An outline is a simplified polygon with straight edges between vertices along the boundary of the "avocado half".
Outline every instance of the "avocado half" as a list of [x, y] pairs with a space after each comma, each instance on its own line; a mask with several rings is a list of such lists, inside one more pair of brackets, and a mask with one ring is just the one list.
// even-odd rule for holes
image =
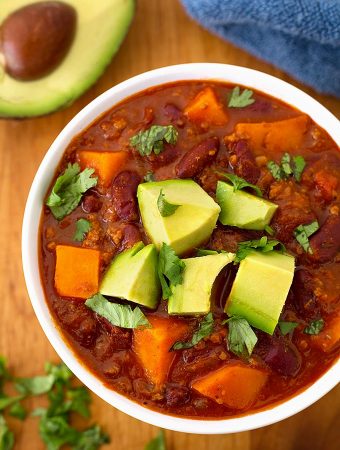
[[[23, 81], [15, 80], [1, 70], [0, 74], [0, 117], [24, 118], [43, 115], [70, 104], [90, 87], [102, 74], [121, 44], [131, 22], [134, 12], [134, 0], [62, 0], [74, 7], [78, 13], [76, 35], [73, 43], [68, 53], [60, 65], [50, 74], [38, 80], [32, 81]], [[17, 9], [34, 2], [34, 0], [0, 0], [0, 24], [10, 14]]]

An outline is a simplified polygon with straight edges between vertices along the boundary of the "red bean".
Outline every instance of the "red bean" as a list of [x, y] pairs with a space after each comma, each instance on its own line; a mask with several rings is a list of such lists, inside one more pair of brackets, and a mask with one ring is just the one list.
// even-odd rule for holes
[[253, 154], [249, 148], [247, 141], [243, 140], [228, 143], [228, 147], [230, 155], [235, 155], [237, 161], [233, 165], [236, 174], [250, 183], [255, 184], [258, 180], [260, 176], [260, 169], [257, 165]]
[[331, 261], [336, 255], [340, 249], [340, 215], [331, 214], [326, 220], [319, 231], [310, 239], [310, 245], [313, 252], [312, 254], [308, 254], [309, 259], [315, 262], [321, 263], [325, 263]]
[[122, 248], [125, 250], [126, 249], [130, 248], [135, 244], [140, 241], [142, 241], [142, 236], [140, 231], [138, 227], [134, 225], [130, 224], [125, 224], [123, 230]]
[[165, 394], [166, 402], [168, 406], [175, 406], [182, 405], [188, 402], [190, 397], [190, 393], [188, 388], [187, 387], [174, 384], [175, 385], [167, 385]]
[[300, 369], [301, 363], [301, 359], [300, 355], [297, 350], [293, 344], [287, 342], [283, 339], [275, 339], [271, 344], [268, 351], [264, 357], [264, 360], [269, 367], [273, 370], [277, 372], [282, 375], [291, 377], [296, 375]]
[[181, 178], [191, 178], [197, 175], [208, 163], [213, 161], [216, 156], [217, 152], [219, 148], [219, 139], [216, 137], [211, 137], [202, 142], [194, 147], [186, 153], [178, 163], [176, 167], [176, 171], [177, 175]]
[[117, 175], [117, 176], [113, 182], [111, 192], [113, 202], [117, 215], [121, 220], [126, 221], [135, 221], [139, 219], [136, 195], [138, 185], [141, 181], [139, 175], [134, 172], [130, 171], [124, 171]]
[[84, 197], [82, 201], [82, 208], [85, 213], [92, 213], [97, 212], [101, 209], [102, 203], [100, 199], [94, 195], [89, 194]]
[[292, 291], [294, 296], [294, 303], [298, 311], [304, 319], [315, 319], [320, 316], [320, 306], [317, 298], [315, 294], [317, 283], [317, 279], [308, 271], [303, 269], [297, 271], [294, 278], [293, 287]]

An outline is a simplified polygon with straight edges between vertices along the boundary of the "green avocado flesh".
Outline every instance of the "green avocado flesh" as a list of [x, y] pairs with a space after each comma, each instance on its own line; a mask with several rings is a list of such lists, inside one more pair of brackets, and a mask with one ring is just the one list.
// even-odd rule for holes
[[[43, 115], [69, 104], [87, 90], [101, 75], [124, 38], [134, 13], [134, 0], [63, 0], [75, 8], [77, 12], [77, 27], [75, 39], [67, 55], [60, 65], [50, 74], [36, 81], [19, 81], [7, 75], [0, 66], [0, 117], [29, 117]], [[34, 2], [26, 0], [0, 0], [0, 24], [13, 11]]]
[[158, 255], [156, 247], [152, 244], [146, 246], [140, 241], [130, 249], [123, 252], [114, 258], [104, 276], [99, 289], [99, 292], [104, 295], [121, 298], [153, 309], [157, 306], [160, 294], [160, 285], [157, 273]]
[[225, 312], [230, 316], [234, 315], [243, 317], [253, 326], [272, 335], [277, 324], [291, 285], [293, 281], [295, 262], [293, 257], [276, 252], [260, 253], [254, 251], [241, 261], [238, 271], [225, 307]]
[[212, 288], [215, 280], [219, 273], [225, 266], [233, 261], [234, 254], [230, 253], [220, 253], [220, 254], [184, 259], [185, 265], [183, 276], [183, 283], [175, 286], [170, 286], [172, 294], [168, 301], [168, 314], [191, 315], [207, 314], [210, 310], [210, 303]]
[[[163, 242], [171, 246], [178, 255], [182, 254], [187, 251], [197, 246], [209, 238], [216, 224], [220, 208], [214, 201], [198, 184], [191, 180], [167, 180], [165, 181], [144, 183], [139, 185], [137, 193], [140, 211], [142, 218], [143, 224], [149, 236], [154, 244], [159, 248]], [[161, 189], [167, 202], [177, 205], [180, 205], [172, 215], [163, 218], [158, 209], [157, 202]]]
[[219, 218], [220, 222], [224, 225], [234, 226], [239, 228], [255, 230], [263, 230], [270, 222], [278, 206], [277, 205], [259, 197], [252, 195], [247, 192], [239, 190], [234, 191], [234, 189], [230, 184], [220, 181], [217, 184], [216, 198], [221, 208], [221, 212]]

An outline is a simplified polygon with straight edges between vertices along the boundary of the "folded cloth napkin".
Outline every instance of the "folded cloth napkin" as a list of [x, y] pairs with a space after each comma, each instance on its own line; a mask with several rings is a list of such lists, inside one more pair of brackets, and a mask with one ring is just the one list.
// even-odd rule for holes
[[277, 66], [302, 82], [323, 93], [330, 94], [340, 97], [340, 0], [182, 0], [187, 12], [207, 29], [230, 41], [236, 45]]

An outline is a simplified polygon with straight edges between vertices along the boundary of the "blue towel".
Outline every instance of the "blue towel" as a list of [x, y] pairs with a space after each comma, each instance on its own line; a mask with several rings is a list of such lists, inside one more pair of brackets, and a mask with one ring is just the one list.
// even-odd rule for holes
[[340, 0], [181, 0], [189, 14], [206, 28], [258, 57], [275, 65], [300, 81], [312, 87], [319, 92], [340, 97]]

